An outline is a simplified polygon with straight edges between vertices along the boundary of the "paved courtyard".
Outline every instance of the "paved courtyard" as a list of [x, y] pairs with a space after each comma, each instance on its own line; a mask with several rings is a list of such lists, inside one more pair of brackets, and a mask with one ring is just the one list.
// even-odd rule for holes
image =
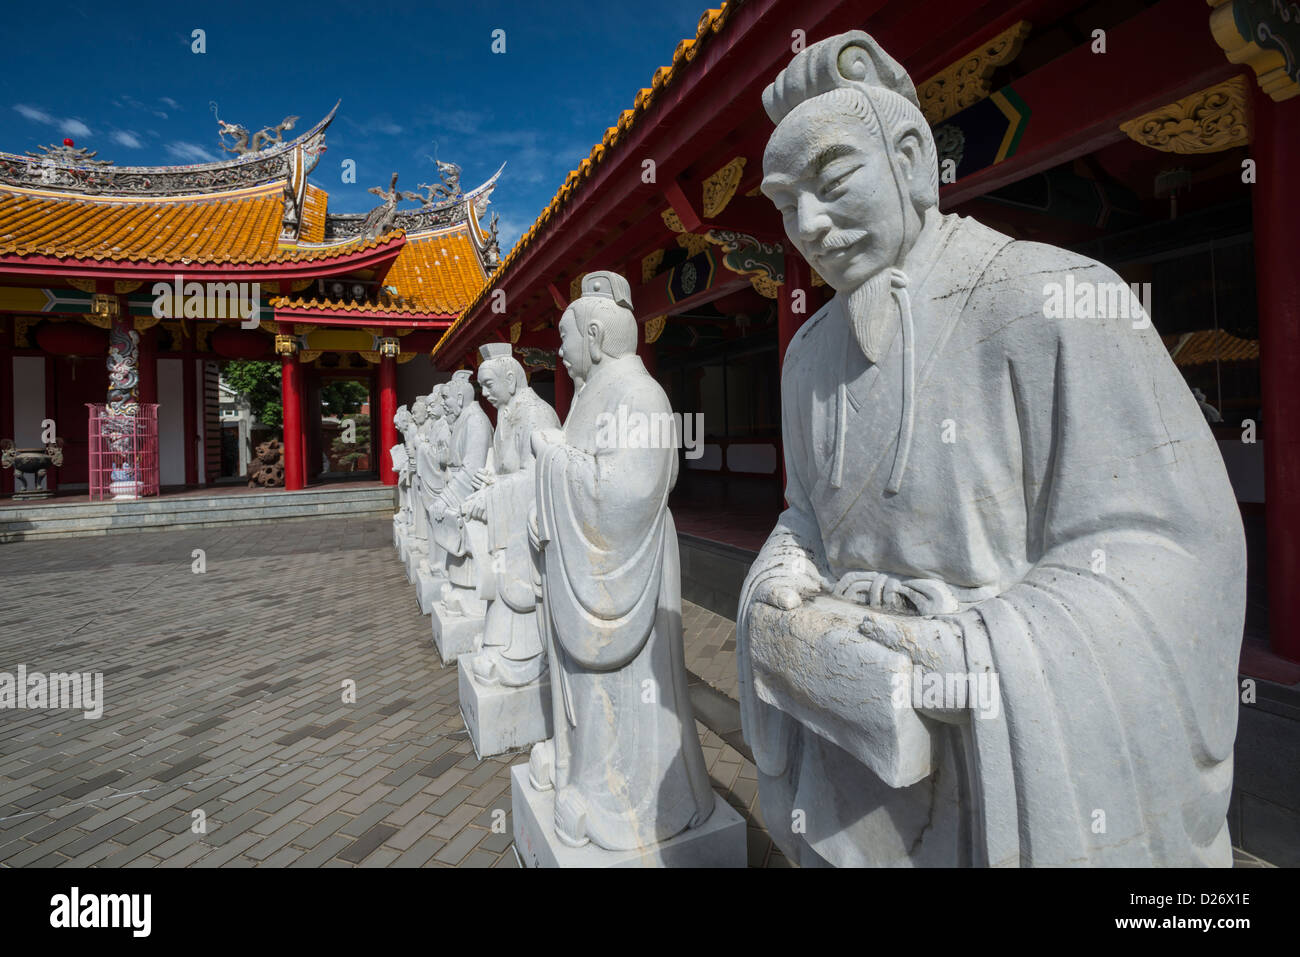
[[[394, 550], [386, 519], [297, 522], [0, 545], [0, 613], [9, 626], [0, 637], [0, 672], [103, 672], [104, 714], [94, 721], [73, 710], [0, 710], [0, 866], [269, 866], [274, 867], [517, 866], [511, 846], [509, 767], [527, 760], [526, 751], [478, 761], [458, 710], [456, 668], [442, 666]], [[721, 737], [697, 722], [714, 787], [748, 819], [751, 866], [785, 866], [757, 817], [755, 768], [728, 741], [740, 745], [722, 694], [713, 694]], [[684, 608], [688, 667], [724, 695], [735, 697], [734, 625], [699, 607]], [[345, 683], [355, 682], [356, 703], [344, 703]]]

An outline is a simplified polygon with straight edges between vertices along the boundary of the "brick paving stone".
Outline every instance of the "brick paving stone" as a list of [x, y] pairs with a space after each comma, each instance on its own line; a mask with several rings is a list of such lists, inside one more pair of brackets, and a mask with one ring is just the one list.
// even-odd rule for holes
[[[0, 577], [14, 594], [41, 596], [25, 625], [0, 634], [0, 657], [36, 665], [57, 650], [61, 668], [108, 673], [109, 706], [100, 722], [77, 721], [60, 712], [32, 712], [8, 721], [0, 740], [0, 867], [17, 861], [65, 866], [345, 866], [380, 835], [360, 866], [516, 866], [510, 834], [491, 831], [493, 808], [509, 811], [509, 766], [526, 760], [527, 753], [477, 760], [459, 713], [457, 669], [442, 666], [391, 543], [391, 523], [368, 518], [115, 534], [96, 541], [93, 550], [73, 538], [19, 543], [0, 548]], [[682, 606], [688, 665], [699, 679], [735, 698], [734, 624], [687, 602]], [[702, 729], [711, 771], [727, 799], [758, 821], [754, 767], [716, 736]], [[271, 640], [243, 623], [265, 610], [287, 623]], [[366, 646], [347, 641], [336, 625], [350, 621], [368, 622]], [[342, 566], [351, 585], [347, 590], [303, 590], [301, 582], [337, 579]], [[189, 570], [193, 547], [206, 549], [210, 569], [199, 581]], [[341, 679], [355, 679], [362, 693], [356, 705], [340, 703]], [[209, 834], [192, 835], [190, 812], [206, 811]]]

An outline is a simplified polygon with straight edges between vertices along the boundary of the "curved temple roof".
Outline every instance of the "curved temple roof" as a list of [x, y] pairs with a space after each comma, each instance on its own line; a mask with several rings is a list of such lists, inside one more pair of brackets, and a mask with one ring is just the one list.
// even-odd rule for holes
[[177, 167], [118, 167], [82, 150], [54, 147], [43, 157], [0, 152], [0, 272], [56, 276], [65, 270], [110, 267], [126, 279], [134, 272], [189, 269], [284, 272], [302, 276], [338, 277], [353, 269], [380, 279], [380, 292], [364, 300], [317, 298], [279, 297], [272, 304], [296, 320], [308, 315], [391, 317], [395, 322], [454, 318], [479, 293], [496, 261], [495, 240], [479, 223], [505, 165], [478, 187], [417, 208], [399, 210], [383, 235], [365, 235], [366, 214], [330, 214], [327, 192], [306, 179], [325, 150], [324, 137], [339, 105], [297, 139], [217, 162]]

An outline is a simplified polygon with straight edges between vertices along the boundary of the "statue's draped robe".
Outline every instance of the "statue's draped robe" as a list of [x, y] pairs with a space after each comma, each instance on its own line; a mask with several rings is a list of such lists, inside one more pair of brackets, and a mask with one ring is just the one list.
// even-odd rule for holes
[[[486, 549], [491, 558], [489, 571], [491, 599], [484, 621], [483, 650], [491, 650], [507, 660], [498, 667], [503, 684], [519, 684], [515, 677], [531, 680], [537, 676], [537, 666], [523, 667], [541, 655], [543, 650], [535, 612], [537, 598], [533, 583], [533, 563], [528, 534], [528, 516], [536, 495], [535, 473], [531, 437], [534, 431], [559, 428], [560, 422], [554, 410], [527, 386], [521, 388], [506, 409], [500, 411], [493, 439], [496, 479], [481, 492], [486, 504]], [[518, 671], [511, 663], [521, 663]]]
[[[1191, 393], [1152, 328], [1134, 329], [1129, 318], [1045, 318], [1045, 285], [1121, 282], [1114, 273], [1091, 260], [1048, 246], [1014, 241], [971, 220], [947, 216], [929, 268], [907, 262], [915, 335], [915, 431], [900, 491], [884, 491], [899, 434], [902, 365], [899, 333], [877, 367], [857, 347], [839, 295], [801, 328], [787, 353], [781, 381], [788, 505], [745, 582], [737, 621], [742, 721], [760, 773], [760, 801], [773, 838], [795, 859], [838, 864], [1230, 865], [1227, 821], [1237, 709], [1235, 679], [1243, 624], [1245, 549], [1240, 517], [1218, 448]], [[778, 678], [753, 667], [750, 650], [755, 588], [800, 550], [833, 582], [852, 569], [943, 581], [961, 598], [960, 611], [946, 617], [961, 630], [969, 671], [998, 674], [1002, 705], [996, 718], [970, 717], [958, 725], [935, 724], [937, 772], [910, 787], [891, 791], [838, 744], [809, 732], [770, 704]], [[844, 435], [841, 488], [830, 483], [839, 433]], [[798, 836], [783, 824], [802, 809], [808, 831]], [[821, 703], [851, 723], [854, 702]]]
[[428, 526], [427, 505], [418, 469], [419, 456], [426, 443], [427, 433], [423, 427], [430, 422], [427, 418], [425, 424], [416, 424], [413, 419], [408, 430], [404, 433], [409, 459], [412, 464], [412, 472], [409, 479], [411, 488], [408, 496], [412, 509], [411, 531], [417, 550], [424, 550], [427, 545]]
[[472, 492], [474, 475], [488, 465], [493, 437], [492, 424], [478, 402], [471, 401], [458, 418], [451, 430], [448, 446], [449, 456], [443, 487], [434, 495], [430, 513], [432, 531], [430, 540], [446, 551], [447, 578], [456, 586], [478, 590], [479, 584], [473, 559], [472, 533], [460, 513], [461, 506]]
[[537, 460], [537, 528], [542, 547], [543, 605], [548, 634], [555, 733], [555, 789], [575, 788], [586, 805], [590, 840], [605, 849], [624, 850], [660, 842], [707, 818], [715, 806], [687, 692], [682, 633], [678, 544], [667, 499], [677, 477], [677, 449], [597, 447], [603, 413], [617, 417], [621, 404], [629, 413], [671, 413], [668, 398], [635, 355], [616, 359], [597, 383], [589, 382], [576, 394], [564, 428], [565, 444], [545, 447]]
[[[415, 460], [419, 491], [418, 506], [425, 529], [432, 528], [431, 515], [445, 483], [444, 468], [438, 463], [438, 448], [450, 442], [450, 431], [444, 416], [430, 417], [425, 424]], [[427, 540], [428, 563], [433, 576], [439, 577], [445, 574], [446, 552], [433, 535], [429, 534]]]

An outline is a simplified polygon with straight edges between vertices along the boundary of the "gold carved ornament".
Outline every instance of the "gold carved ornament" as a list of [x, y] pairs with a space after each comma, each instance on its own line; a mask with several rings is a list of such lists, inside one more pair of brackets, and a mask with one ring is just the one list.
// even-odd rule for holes
[[293, 356], [298, 350], [298, 341], [296, 336], [277, 333], [275, 337], [275, 353], [279, 356]]
[[710, 243], [705, 235], [684, 232], [676, 236], [678, 245], [687, 250], [689, 256], [694, 256], [698, 254], [709, 247]]
[[379, 351], [365, 350], [358, 353], [367, 363], [374, 364], [378, 364], [381, 360], [382, 356]]
[[110, 330], [112, 325], [112, 320], [108, 317], [103, 315], [89, 314], [85, 314], [82, 318], [91, 325], [104, 330]]
[[151, 313], [147, 315], [133, 317], [134, 327], [137, 332], [144, 332], [156, 325], [161, 321], [161, 317], [155, 316]]
[[661, 213], [661, 217], [666, 226], [674, 233], [681, 233], [685, 232], [685, 227], [674, 209], [670, 208], [665, 210]]
[[666, 325], [666, 315], [659, 315], [646, 320], [644, 327], [644, 341], [648, 344], [653, 344], [659, 339], [663, 332]]
[[298, 354], [299, 361], [305, 363], [313, 363], [323, 352], [323, 350], [300, 350]]
[[571, 280], [569, 288], [569, 296], [571, 302], [577, 300], [581, 294], [581, 283], [586, 274], [579, 274]]
[[766, 298], [774, 300], [778, 298], [781, 283], [765, 275], [756, 275], [751, 278], [751, 285], [753, 289]]
[[[1300, 94], [1300, 84], [1294, 74], [1296, 70], [1294, 59], [1300, 52], [1288, 43], [1288, 36], [1278, 36], [1279, 32], [1292, 36], [1300, 19], [1300, 6], [1293, 0], [1275, 0], [1269, 5], [1255, 4], [1252, 9], [1242, 11], [1244, 21], [1248, 26], [1248, 36], [1243, 36], [1237, 26], [1237, 0], [1207, 0], [1212, 9], [1209, 25], [1214, 39], [1231, 63], [1248, 65], [1255, 74], [1261, 90], [1276, 102], [1281, 102]], [[1282, 51], [1290, 50], [1291, 63]]]
[[413, 352], [403, 352], [397, 355], [396, 360], [398, 364], [404, 364], [414, 359], [419, 353]]
[[517, 343], [522, 332], [522, 323], [517, 321], [509, 326], [509, 339], [512, 345]]
[[1238, 76], [1120, 124], [1120, 129], [1137, 143], [1161, 151], [1182, 154], [1196, 154], [1216, 152], [1249, 143], [1251, 136], [1249, 84], [1245, 78]]
[[703, 184], [703, 211], [705, 219], [712, 219], [720, 214], [731, 200], [740, 184], [747, 158], [737, 156], [706, 179]]
[[114, 292], [120, 294], [128, 294], [136, 291], [143, 285], [143, 281], [139, 280], [114, 280]]
[[996, 68], [1011, 62], [1019, 53], [1032, 28], [1031, 23], [1022, 20], [945, 68], [937, 74], [917, 86], [917, 96], [926, 119], [932, 126], [988, 97], [990, 93], [990, 81]]
[[642, 283], [647, 283], [656, 275], [663, 260], [665, 254], [665, 250], [654, 250], [643, 258], [641, 263], [642, 275]]

